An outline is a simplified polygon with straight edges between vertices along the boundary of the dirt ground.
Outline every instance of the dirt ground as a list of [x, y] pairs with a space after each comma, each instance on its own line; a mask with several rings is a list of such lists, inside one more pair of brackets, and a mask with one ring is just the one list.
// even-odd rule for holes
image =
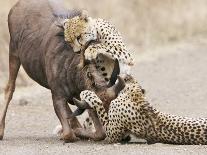
[[[123, 145], [119, 144], [107, 144], [104, 142], [80, 141], [73, 143], [64, 144], [57, 136], [52, 134], [52, 131], [58, 123], [52, 105], [50, 92], [38, 85], [23, 88], [17, 88], [12, 103], [9, 108], [7, 118], [5, 136], [3, 141], [0, 141], [0, 155], [14, 155], [19, 154], [23, 155], [52, 154], [60, 155], [69, 154], [111, 154], [115, 155], [127, 154], [131, 155], [136, 154], [145, 155], [149, 154], [158, 155], [190, 154], [194, 155], [201, 154], [206, 154], [207, 150], [207, 146], [196, 146], [190, 145], [184, 146], [180, 145], [154, 144], [150, 145], [146, 144], [131, 143]], [[153, 105], [162, 111], [185, 116], [196, 117], [206, 117], [207, 115], [207, 42], [202, 40], [196, 40], [161, 48], [154, 49], [149, 52], [144, 52], [138, 55], [137, 60], [137, 64], [133, 72], [136, 77], [147, 92], [147, 97]], [[3, 95], [1, 94], [0, 99], [0, 103], [2, 103]]]

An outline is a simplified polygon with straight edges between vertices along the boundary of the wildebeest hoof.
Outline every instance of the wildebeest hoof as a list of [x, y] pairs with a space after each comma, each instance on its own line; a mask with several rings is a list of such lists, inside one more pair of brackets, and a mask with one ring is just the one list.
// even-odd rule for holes
[[75, 135], [80, 138], [83, 139], [88, 139], [96, 141], [100, 141], [105, 139], [106, 136], [105, 133], [95, 132], [95, 133], [82, 128], [79, 128], [75, 130]]
[[74, 133], [66, 135], [63, 135], [63, 138], [62, 138], [66, 144], [67, 143], [75, 142], [79, 140], [81, 140], [77, 137], [76, 137]]
[[3, 140], [3, 135], [0, 135], [0, 140]]
[[0, 125], [0, 140], [2, 140], [4, 135], [4, 126], [2, 125]]
[[105, 139], [106, 137], [105, 133], [97, 133], [97, 132], [93, 135], [95, 135], [93, 140], [96, 141], [101, 141]]
[[3, 134], [0, 133], [0, 140], [3, 140]]

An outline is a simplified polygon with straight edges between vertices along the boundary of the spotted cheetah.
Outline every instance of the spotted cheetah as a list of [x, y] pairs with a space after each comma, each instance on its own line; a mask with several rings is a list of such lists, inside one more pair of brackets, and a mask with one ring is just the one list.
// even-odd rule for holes
[[98, 116], [104, 125], [107, 137], [107, 140], [111, 143], [119, 142], [125, 134], [131, 133], [135, 135], [140, 138], [146, 139], [148, 143], [155, 143], [157, 142], [175, 144], [207, 144], [207, 118], [191, 118], [179, 116], [163, 113], [159, 111], [152, 107], [146, 99], [138, 82], [132, 78], [126, 84], [125, 88], [119, 93], [118, 97], [111, 102], [108, 113], [106, 111], [103, 106], [102, 102], [97, 96], [94, 92], [87, 90], [81, 92], [80, 97], [82, 101], [75, 104], [84, 104], [89, 106], [97, 111]]
[[100, 18], [96, 19], [89, 17], [86, 11], [83, 11], [82, 14], [71, 19], [66, 19], [64, 22], [64, 33], [65, 39], [73, 48], [75, 53], [79, 51], [87, 45], [90, 41], [94, 40], [98, 40], [99, 43], [95, 44], [92, 44], [87, 47], [85, 51], [85, 59], [88, 60], [96, 59], [98, 54], [102, 54], [114, 60], [117, 58], [120, 64], [120, 75], [124, 76], [130, 74], [130, 70], [132, 65], [134, 65], [134, 61], [130, 53], [127, 49], [123, 41], [122, 37], [120, 33], [112, 24], [105, 20]]

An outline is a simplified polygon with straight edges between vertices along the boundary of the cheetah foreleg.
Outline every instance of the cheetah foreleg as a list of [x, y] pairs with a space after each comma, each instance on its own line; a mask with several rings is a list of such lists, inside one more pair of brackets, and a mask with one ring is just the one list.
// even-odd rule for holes
[[106, 45], [101, 43], [99, 44], [93, 44], [88, 47], [85, 51], [85, 59], [90, 61], [94, 59], [96, 59], [97, 55], [100, 54], [106, 55], [108, 57], [114, 60], [120, 58], [115, 54], [113, 54], [115, 48], [106, 46]]
[[96, 111], [99, 118], [103, 124], [107, 136], [106, 140], [110, 143], [115, 143], [121, 141], [124, 135], [125, 131], [123, 127], [123, 125], [120, 119], [117, 119], [110, 115], [112, 114], [110, 112], [108, 115], [103, 106], [103, 104], [99, 97], [93, 92], [88, 90], [84, 90], [86, 91], [82, 91], [80, 95], [82, 101], [84, 101], [92, 108]]

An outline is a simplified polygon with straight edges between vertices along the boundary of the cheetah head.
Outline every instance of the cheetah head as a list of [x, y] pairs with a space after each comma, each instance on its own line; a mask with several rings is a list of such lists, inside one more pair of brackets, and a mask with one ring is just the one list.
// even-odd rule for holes
[[84, 10], [79, 16], [74, 17], [70, 19], [65, 19], [65, 21], [63, 22], [65, 41], [66, 41], [71, 45], [74, 51], [75, 52], [79, 52], [83, 47], [87, 45], [87, 43], [93, 40], [97, 40], [97, 33], [94, 27], [93, 26], [93, 20], [90, 16], [89, 18], [87, 11]]

